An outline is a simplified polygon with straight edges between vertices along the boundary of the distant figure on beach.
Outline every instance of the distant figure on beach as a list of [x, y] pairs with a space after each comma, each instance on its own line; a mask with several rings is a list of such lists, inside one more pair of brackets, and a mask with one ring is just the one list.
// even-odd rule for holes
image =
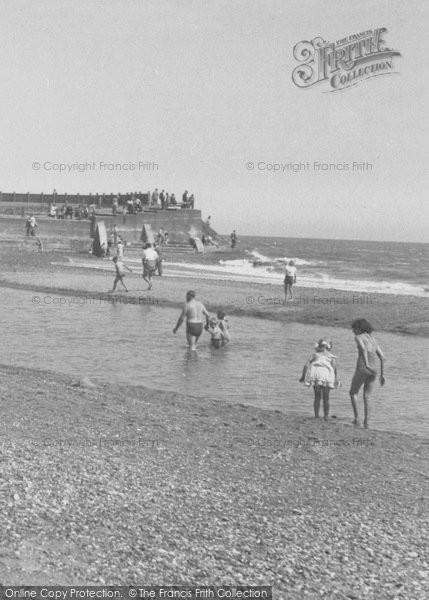
[[173, 332], [175, 334], [181, 325], [184, 319], [186, 318], [186, 335], [188, 344], [191, 351], [195, 351], [197, 342], [203, 330], [203, 315], [205, 318], [207, 328], [210, 316], [203, 304], [195, 299], [196, 293], [192, 289], [186, 293], [186, 301]]
[[116, 246], [118, 242], [119, 235], [118, 233], [118, 229], [116, 224], [114, 224], [113, 227], [112, 232], [113, 238], [113, 242], [114, 246]]
[[55, 202], [53, 201], [50, 206], [49, 211], [49, 216], [55, 219], [57, 218], [57, 212], [58, 208]]
[[159, 256], [155, 250], [150, 243], [145, 243], [143, 253], [142, 259], [143, 269], [143, 273], [142, 277], [148, 284], [148, 290], [152, 289], [152, 277], [155, 272], [157, 267], [157, 263], [159, 259]]
[[188, 202], [188, 192], [189, 191], [185, 190], [182, 196], [182, 206], [183, 208], [187, 208]]
[[26, 235], [34, 237], [35, 235], [35, 230], [38, 226], [35, 218], [32, 214], [27, 218], [26, 223]]
[[129, 291], [124, 282], [123, 279], [125, 277], [125, 273], [124, 268], [131, 272], [133, 271], [121, 262], [121, 261], [118, 257], [114, 257], [113, 260], [115, 267], [115, 277], [113, 285], [111, 292], [115, 292], [117, 284], [120, 282], [124, 288], [127, 293]]
[[229, 324], [224, 311], [220, 309], [217, 313], [218, 323], [219, 327], [221, 330], [223, 334], [223, 343], [225, 344], [231, 341], [231, 336], [229, 332]]
[[117, 256], [119, 260], [122, 260], [124, 253], [124, 243], [121, 237], [119, 235], [117, 243]]
[[161, 248], [160, 244], [153, 247], [158, 256], [156, 265], [156, 269], [158, 273], [159, 277], [163, 275], [163, 257]]
[[222, 330], [220, 329], [218, 321], [215, 317], [211, 317], [207, 326], [206, 324], [206, 330], [211, 336], [211, 345], [216, 348], [221, 348], [224, 338]]
[[157, 237], [157, 242], [159, 245], [163, 245], [165, 241], [165, 236], [163, 228], [161, 227], [158, 232]]
[[235, 230], [234, 229], [230, 236], [231, 242], [231, 248], [235, 248], [235, 247], [237, 243], [237, 235]]
[[324, 420], [327, 421], [329, 416], [329, 397], [330, 391], [339, 385], [337, 377], [336, 358], [330, 351], [332, 346], [331, 342], [320, 339], [315, 345], [315, 351], [305, 364], [303, 370], [302, 375], [299, 381], [304, 383], [308, 387], [312, 386], [314, 389], [314, 410], [315, 418], [319, 418], [320, 402], [323, 397], [323, 402]]
[[353, 321], [352, 328], [358, 348], [358, 359], [356, 369], [352, 381], [350, 391], [350, 396], [354, 414], [354, 419], [353, 423], [356, 427], [360, 425], [358, 417], [357, 404], [357, 399], [360, 389], [363, 384], [364, 416], [364, 427], [368, 429], [369, 419], [369, 401], [373, 390], [377, 375], [377, 356], [380, 362], [380, 374], [379, 381], [381, 386], [385, 385], [384, 368], [384, 364], [385, 358], [381, 349], [374, 337], [372, 335], [373, 329], [370, 323], [366, 320], [361, 318]]
[[293, 300], [293, 291], [292, 287], [296, 282], [296, 274], [297, 270], [295, 264], [293, 260], [290, 260], [286, 266], [285, 272], [284, 285], [285, 298], [284, 303], [286, 303], [288, 299], [288, 292], [290, 296], [290, 299]]
[[190, 209], [194, 209], [195, 199], [194, 194], [190, 194], [192, 195], [189, 198], [189, 207]]

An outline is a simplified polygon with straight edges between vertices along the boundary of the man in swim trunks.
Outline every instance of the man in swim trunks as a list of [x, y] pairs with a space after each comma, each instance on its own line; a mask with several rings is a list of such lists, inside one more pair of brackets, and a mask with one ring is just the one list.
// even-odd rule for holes
[[150, 243], [145, 243], [142, 260], [143, 266], [143, 273], [142, 277], [148, 284], [148, 290], [152, 289], [152, 277], [154, 274], [159, 260], [159, 256], [155, 250]]
[[191, 290], [186, 293], [186, 302], [181, 313], [173, 332], [175, 334], [181, 325], [184, 319], [186, 318], [186, 333], [187, 341], [191, 351], [196, 351], [196, 344], [203, 330], [203, 314], [206, 320], [206, 328], [208, 325], [210, 316], [203, 304], [195, 299], [195, 292]]

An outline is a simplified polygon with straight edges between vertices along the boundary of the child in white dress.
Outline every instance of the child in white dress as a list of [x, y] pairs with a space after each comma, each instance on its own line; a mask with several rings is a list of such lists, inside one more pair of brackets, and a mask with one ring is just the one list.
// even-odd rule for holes
[[300, 382], [304, 382], [307, 387], [313, 386], [314, 390], [314, 408], [315, 418], [319, 418], [320, 402], [323, 397], [324, 420], [327, 421], [329, 416], [329, 398], [330, 390], [338, 386], [336, 363], [336, 357], [330, 351], [333, 343], [320, 339], [315, 346], [315, 351], [304, 366]]

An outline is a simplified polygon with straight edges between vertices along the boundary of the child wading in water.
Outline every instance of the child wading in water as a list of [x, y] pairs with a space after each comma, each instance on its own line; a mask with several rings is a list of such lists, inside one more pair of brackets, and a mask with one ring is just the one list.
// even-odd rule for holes
[[223, 338], [222, 343], [225, 344], [231, 341], [231, 336], [229, 332], [229, 326], [227, 318], [226, 320], [226, 315], [224, 311], [222, 310], [217, 311], [218, 325], [223, 334]]
[[355, 373], [352, 380], [350, 392], [351, 401], [354, 413], [354, 419], [353, 424], [359, 426], [357, 406], [357, 399], [360, 389], [363, 384], [364, 416], [364, 427], [368, 429], [369, 413], [369, 402], [370, 396], [373, 390], [377, 375], [377, 356], [380, 362], [380, 375], [379, 380], [382, 387], [385, 383], [384, 372], [384, 356], [376, 340], [372, 335], [373, 328], [369, 322], [364, 319], [357, 319], [352, 324], [352, 329], [355, 335], [355, 339], [358, 349], [358, 359]]
[[124, 268], [131, 272], [133, 271], [130, 269], [125, 265], [115, 256], [113, 260], [115, 267], [116, 274], [115, 275], [115, 279], [113, 285], [113, 289], [110, 291], [114, 292], [116, 289], [117, 283], [120, 282], [125, 289], [126, 293], [127, 292], [129, 291], [124, 282], [123, 279], [125, 276]]
[[330, 351], [332, 344], [322, 339], [320, 339], [315, 346], [315, 352], [309, 359], [304, 366], [300, 382], [304, 382], [306, 386], [313, 386], [314, 390], [314, 408], [315, 418], [319, 418], [320, 402], [323, 397], [324, 421], [328, 420], [329, 412], [329, 398], [330, 390], [339, 385], [337, 378], [336, 362], [336, 358]]
[[220, 348], [223, 344], [224, 340], [224, 335], [222, 331], [216, 318], [215, 317], [211, 317], [205, 329], [210, 333], [211, 337], [211, 345], [216, 348]]

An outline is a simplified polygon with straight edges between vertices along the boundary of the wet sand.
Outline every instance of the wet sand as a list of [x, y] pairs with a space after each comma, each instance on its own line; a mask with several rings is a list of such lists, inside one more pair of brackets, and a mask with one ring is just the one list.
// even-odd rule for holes
[[[429, 337], [429, 298], [380, 294], [358, 294], [334, 290], [325, 290], [295, 287], [295, 302], [284, 305], [283, 286], [243, 283], [169, 276], [167, 263], [164, 268], [165, 276], [153, 278], [154, 284], [150, 293], [141, 277], [140, 267], [133, 273], [127, 273], [126, 281], [130, 291], [128, 296], [136, 301], [149, 295], [155, 298], [158, 305], [182, 307], [186, 289], [196, 289], [199, 298], [212, 312], [222, 307], [229, 315], [243, 315], [287, 322], [295, 321], [308, 324], [349, 328], [354, 318], [366, 317], [377, 330]], [[114, 276], [113, 265], [107, 261], [80, 255], [76, 257], [71, 256], [71, 260], [93, 262], [95, 269], [74, 268], [64, 255], [52, 253], [7, 252], [2, 248], [2, 273], [0, 277], [0, 285], [34, 290], [40, 292], [87, 296], [105, 294], [111, 288]], [[111, 271], [99, 270], [100, 265], [111, 266]]]

